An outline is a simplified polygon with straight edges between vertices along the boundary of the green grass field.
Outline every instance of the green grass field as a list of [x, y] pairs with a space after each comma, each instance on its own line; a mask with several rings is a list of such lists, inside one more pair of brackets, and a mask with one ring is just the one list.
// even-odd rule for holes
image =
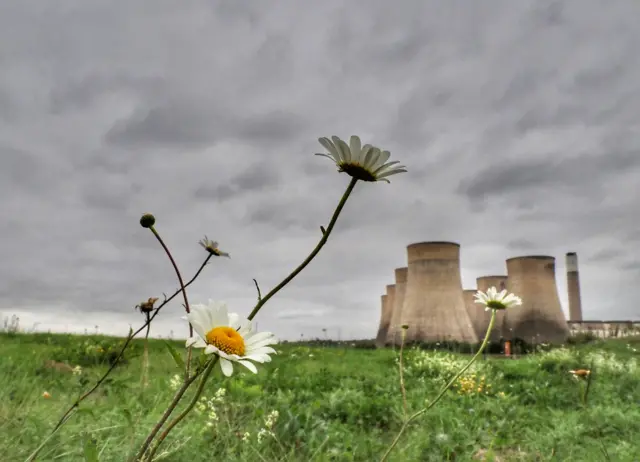
[[[411, 425], [389, 460], [394, 461], [460, 461], [483, 460], [506, 461], [640, 461], [640, 338], [600, 341], [518, 358], [480, 360], [439, 404]], [[276, 348], [279, 354], [256, 375], [236, 367], [233, 378], [224, 378], [218, 371], [210, 380], [205, 393], [209, 401], [173, 431], [163, 446], [164, 461], [378, 461], [401, 426], [403, 408], [398, 376], [397, 351], [354, 348], [348, 345], [317, 347], [283, 343]], [[108, 368], [103, 362], [121, 340], [106, 337], [43, 334], [0, 334], [0, 460], [6, 462], [23, 461], [40, 444], [69, 405]], [[142, 341], [136, 341], [127, 365], [117, 367], [108, 382], [86, 401], [65, 426], [48, 441], [37, 461], [84, 461], [83, 443], [88, 437], [96, 440], [100, 461], [125, 461], [139, 446], [172, 397], [171, 377], [179, 371], [162, 340], [150, 340], [150, 378], [148, 388], [141, 388]], [[419, 410], [470, 356], [441, 352], [410, 350], [405, 352], [405, 378], [409, 412]], [[594, 367], [586, 406], [581, 402], [582, 385], [567, 370]], [[83, 365], [82, 374], [42, 367], [50, 359]], [[279, 412], [270, 433], [264, 423], [273, 411]], [[46, 390], [52, 397], [42, 397]], [[182, 350], [182, 342], [174, 342]]]

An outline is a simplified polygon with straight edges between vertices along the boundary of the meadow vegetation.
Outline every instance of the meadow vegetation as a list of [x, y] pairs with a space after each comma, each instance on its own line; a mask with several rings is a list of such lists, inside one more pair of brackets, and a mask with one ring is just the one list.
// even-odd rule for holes
[[[474, 363], [439, 404], [411, 424], [389, 461], [599, 461], [640, 462], [640, 336], [622, 339], [592, 340], [510, 359], [489, 356]], [[403, 407], [398, 370], [398, 349], [368, 349], [369, 344], [319, 342], [315, 344], [282, 343], [276, 346], [278, 353], [257, 375], [241, 369], [230, 378], [217, 374], [210, 381], [196, 410], [168, 438], [155, 460], [175, 461], [378, 461], [402, 425]], [[23, 461], [39, 445], [72, 402], [105, 372], [124, 339], [93, 335], [1, 333], [0, 338], [0, 457], [1, 461]], [[67, 424], [50, 438], [37, 461], [84, 461], [87, 442], [96, 441], [98, 461], [127, 461], [165, 409], [184, 371], [177, 368], [163, 340], [149, 339], [149, 385], [144, 389], [141, 380], [143, 340], [135, 339], [126, 351], [125, 359], [90, 398], [83, 402]], [[408, 410], [420, 410], [469, 359], [469, 354], [411, 347], [404, 351], [404, 378]], [[567, 372], [584, 367], [593, 370], [586, 403], [584, 399], [585, 382]], [[170, 341], [177, 350], [184, 349], [184, 341]]]

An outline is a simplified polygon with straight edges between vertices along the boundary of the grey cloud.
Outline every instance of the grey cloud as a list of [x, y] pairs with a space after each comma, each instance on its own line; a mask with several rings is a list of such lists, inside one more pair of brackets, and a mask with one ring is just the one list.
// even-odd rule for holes
[[507, 246], [510, 250], [519, 251], [525, 251], [534, 249], [538, 247], [538, 245], [530, 240], [522, 238], [518, 239], [513, 239], [507, 242]]
[[[430, 239], [461, 242], [464, 286], [472, 287], [480, 274], [504, 273], [504, 259], [516, 254], [545, 253], [562, 260], [566, 251], [576, 250], [581, 258], [583, 309], [592, 317], [636, 318], [638, 242], [638, 198], [632, 193], [640, 182], [640, 138], [637, 132], [640, 67], [637, 3], [509, 1], [498, 8], [490, 2], [327, 2], [316, 3], [203, 2], [177, 6], [166, 2], [81, 4], [75, 23], [53, 10], [35, 34], [30, 26], [43, 13], [38, 2], [13, 2], [0, 18], [0, 55], [4, 56], [0, 85], [0, 210], [1, 222], [0, 311], [19, 311], [26, 321], [60, 326], [56, 319], [80, 319], [74, 327], [127, 326], [141, 321], [132, 307], [142, 299], [177, 289], [174, 272], [157, 240], [137, 223], [141, 213], [150, 211], [184, 274], [189, 278], [206, 256], [196, 242], [206, 234], [220, 242], [233, 258], [212, 261], [191, 288], [192, 300], [228, 299], [231, 309], [246, 314], [255, 303], [254, 276], [266, 292], [294, 269], [312, 251], [350, 179], [328, 160], [312, 155], [322, 151], [318, 136], [359, 134], [363, 141], [385, 147], [410, 170], [385, 184], [358, 184], [323, 251], [257, 318], [260, 326], [283, 338], [341, 333], [364, 339], [375, 335], [384, 285], [393, 282], [393, 269], [406, 265], [406, 244]], [[158, 325], [158, 334], [180, 329], [182, 309], [176, 300]]]
[[272, 146], [288, 141], [305, 128], [306, 124], [301, 116], [278, 110], [270, 111], [263, 114], [252, 114], [248, 116], [240, 116], [221, 106], [219, 102], [187, 101], [176, 101], [147, 109], [140, 109], [128, 119], [118, 121], [106, 135], [105, 139], [107, 143], [117, 146], [144, 147], [170, 146], [184, 148], [200, 148], [224, 141], [238, 139], [261, 146]]
[[562, 189], [567, 189], [575, 194], [587, 194], [602, 198], [601, 185], [613, 175], [623, 172], [640, 164], [640, 157], [630, 152], [614, 152], [600, 155], [581, 156], [570, 159], [558, 159], [552, 156], [545, 159], [531, 159], [507, 164], [491, 166], [481, 171], [474, 177], [469, 177], [461, 181], [457, 189], [458, 193], [463, 194], [473, 201], [490, 197], [522, 192], [529, 192], [547, 189], [552, 186], [556, 186]]
[[93, 104], [96, 104], [99, 98], [112, 96], [122, 93], [129, 94], [134, 97], [141, 97], [146, 100], [151, 99], [156, 95], [160, 95], [165, 88], [165, 81], [158, 77], [137, 77], [124, 74], [105, 75], [91, 74], [77, 79], [62, 82], [50, 89], [50, 99], [51, 111], [56, 114], [74, 110], [82, 110]]
[[246, 169], [241, 172], [224, 184], [213, 185], [206, 183], [196, 188], [194, 192], [194, 197], [198, 199], [202, 199], [206, 200], [211, 199], [221, 202], [237, 196], [253, 192], [265, 192], [274, 187], [279, 183], [281, 176], [273, 163], [265, 160], [261, 160], [247, 166]]
[[619, 259], [620, 257], [624, 256], [624, 252], [620, 249], [610, 248], [606, 248], [591, 254], [587, 256], [587, 261], [591, 263], [604, 263], [609, 262], [613, 260]]

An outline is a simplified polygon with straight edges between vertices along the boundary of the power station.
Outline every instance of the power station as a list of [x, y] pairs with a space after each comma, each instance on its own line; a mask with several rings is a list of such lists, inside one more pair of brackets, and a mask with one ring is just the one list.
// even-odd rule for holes
[[394, 272], [395, 274], [395, 285], [394, 304], [390, 308], [392, 312], [390, 317], [391, 321], [387, 336], [386, 343], [399, 345], [401, 341], [402, 311], [405, 295], [408, 270], [406, 266], [401, 268], [396, 268]]
[[460, 270], [460, 244], [449, 242], [421, 242], [407, 246], [408, 273], [404, 298], [401, 313], [402, 324], [409, 325], [405, 342], [422, 342], [453, 341], [469, 343], [476, 343], [478, 338], [470, 320], [464, 301]]
[[[478, 290], [485, 292], [491, 287], [513, 293], [521, 298], [523, 302], [521, 306], [498, 312], [490, 338], [491, 342], [513, 341], [519, 339], [529, 343], [564, 343], [570, 335], [570, 328], [575, 332], [582, 323], [582, 313], [577, 255], [574, 251], [566, 254], [567, 287], [569, 298], [569, 323], [563, 313], [557, 288], [554, 257], [543, 255], [520, 256], [506, 259], [507, 275], [489, 275], [477, 277], [476, 281], [477, 289], [463, 289], [461, 278], [460, 245], [455, 242], [416, 242], [406, 247], [407, 266], [394, 269], [395, 284], [386, 286], [386, 294], [381, 297], [382, 307], [376, 345], [399, 345], [401, 341], [401, 325], [408, 325], [405, 342], [423, 342], [454, 341], [468, 343], [477, 343], [483, 339], [489, 324], [491, 313], [475, 302], [474, 295]], [[631, 329], [622, 320], [614, 323], [617, 332]]]
[[507, 311], [504, 316], [503, 333], [506, 338], [511, 340], [518, 338], [530, 343], [564, 343], [569, 335], [569, 328], [561, 307], [556, 285], [555, 264], [555, 258], [550, 256], [523, 256], [506, 260], [507, 268], [507, 290], [521, 297], [523, 305]]
[[580, 292], [580, 287], [578, 267], [578, 260], [576, 252], [570, 252], [566, 254], [567, 289], [568, 293], [569, 311], [569, 321], [582, 321], [582, 312]]
[[[502, 275], [480, 276], [476, 280], [478, 290], [485, 292], [491, 287], [495, 287], [499, 291], [505, 290], [507, 287], [507, 283], [508, 277]], [[505, 313], [504, 311], [497, 311], [494, 325], [490, 337], [490, 341], [494, 342], [498, 342], [503, 338], [504, 334], [503, 329]], [[491, 311], [486, 311], [481, 306], [482, 318], [478, 325], [480, 329], [479, 337], [484, 338], [487, 329], [492, 315]]]

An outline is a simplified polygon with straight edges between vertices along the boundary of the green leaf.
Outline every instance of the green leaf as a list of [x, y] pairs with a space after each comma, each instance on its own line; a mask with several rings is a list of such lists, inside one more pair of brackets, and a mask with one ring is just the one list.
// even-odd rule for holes
[[99, 462], [98, 453], [97, 443], [96, 439], [86, 432], [83, 436], [83, 453], [85, 462]]
[[185, 364], [183, 359], [179, 353], [177, 351], [173, 345], [166, 341], [163, 342], [166, 346], [169, 352], [173, 358], [178, 368], [184, 369], [185, 368]]

